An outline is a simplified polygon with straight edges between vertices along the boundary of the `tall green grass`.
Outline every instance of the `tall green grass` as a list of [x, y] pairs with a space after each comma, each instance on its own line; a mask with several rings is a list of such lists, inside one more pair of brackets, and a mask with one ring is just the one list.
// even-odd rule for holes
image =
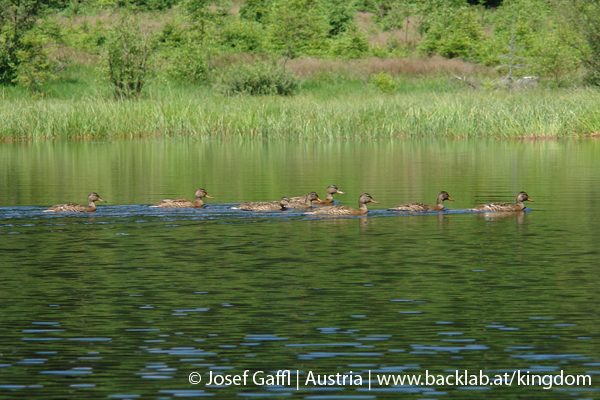
[[399, 83], [400, 90], [393, 94], [384, 94], [360, 81], [336, 81], [306, 82], [298, 95], [291, 97], [251, 96], [227, 97], [217, 94], [210, 88], [198, 86], [172, 86], [165, 84], [151, 85], [142, 100], [122, 101], [112, 98], [109, 87], [96, 82], [86, 85], [60, 82], [49, 88], [47, 95], [37, 98], [18, 88], [0, 88], [0, 140], [20, 140], [74, 138], [107, 138], [158, 135], [204, 139], [230, 138], [270, 140], [275, 139], [306, 139], [327, 140], [374, 139], [400, 137], [483, 137], [506, 138], [539, 137], [567, 137], [600, 132], [600, 91], [589, 89], [543, 89], [527, 91], [471, 91], [442, 79], [423, 78]]

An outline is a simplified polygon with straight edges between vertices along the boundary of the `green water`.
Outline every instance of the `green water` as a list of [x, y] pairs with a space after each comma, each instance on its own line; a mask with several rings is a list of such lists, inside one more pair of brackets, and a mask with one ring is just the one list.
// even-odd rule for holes
[[[151, 140], [102, 143], [76, 142], [0, 144], [0, 398], [46, 399], [67, 398], [177, 398], [182, 397], [335, 399], [600, 398], [600, 252], [600, 212], [596, 206], [600, 193], [600, 142], [596, 140], [523, 142], [406, 140], [385, 142], [309, 143], [170, 142]], [[424, 385], [410, 386], [378, 385], [376, 374], [454, 374], [455, 370], [487, 373], [586, 374], [591, 376], [591, 385], [544, 388], [538, 386]], [[256, 214], [229, 209], [236, 203], [301, 195], [313, 190], [323, 197], [329, 184], [335, 184], [347, 194], [334, 196], [343, 204], [355, 207], [359, 194], [368, 192], [377, 200], [367, 218], [313, 218], [296, 211]], [[285, 369], [300, 372], [300, 391], [293, 385], [205, 387], [210, 373], [241, 374], [245, 371], [272, 373]], [[533, 210], [519, 215], [478, 214], [459, 211], [489, 201], [511, 201], [523, 189], [536, 201], [527, 205]], [[456, 201], [445, 203], [452, 211], [416, 216], [384, 210], [409, 201], [434, 202], [438, 191], [447, 190]], [[199, 186], [215, 197], [206, 209], [166, 210], [147, 207], [161, 199], [192, 196]], [[93, 190], [106, 200], [93, 215], [48, 215], [43, 208], [59, 203], [84, 201]], [[362, 385], [305, 386], [306, 374], [350, 373], [362, 376]], [[193, 370], [201, 373], [202, 383], [192, 386], [187, 377]], [[372, 374], [372, 390], [368, 390], [368, 371]]]

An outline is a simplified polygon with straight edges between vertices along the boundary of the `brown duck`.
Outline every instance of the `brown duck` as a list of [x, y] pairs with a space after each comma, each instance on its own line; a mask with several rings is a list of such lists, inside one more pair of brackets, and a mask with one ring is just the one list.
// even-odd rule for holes
[[474, 208], [469, 209], [469, 211], [480, 211], [503, 212], [516, 212], [524, 210], [526, 207], [523, 202], [525, 201], [529, 201], [533, 202], [525, 192], [519, 192], [516, 198], [516, 204], [514, 205], [506, 203], [501, 202], [497, 202], [488, 204], [481, 205]]
[[423, 203], [412, 203], [399, 205], [393, 208], [387, 210], [400, 211], [411, 211], [416, 212], [437, 211], [441, 211], [445, 208], [443, 203], [445, 200], [454, 201], [449, 195], [446, 191], [442, 191], [438, 194], [437, 201], [435, 206], [428, 205]]
[[209, 196], [205, 189], [199, 188], [195, 193], [195, 199], [193, 202], [187, 199], [182, 198], [172, 199], [168, 199], [160, 201], [150, 207], [175, 208], [200, 208], [204, 206], [204, 201], [203, 203], [202, 198], [214, 198]]
[[318, 194], [315, 192], [311, 192], [306, 195], [298, 197], [290, 198], [290, 205], [295, 208], [309, 208], [313, 205], [313, 201], [317, 201], [319, 203], [323, 203], [323, 200], [319, 198]]
[[331, 185], [327, 188], [326, 193], [326, 199], [323, 200], [323, 203], [317, 205], [323, 205], [325, 206], [332, 205], [334, 200], [333, 198], [333, 194], [340, 194], [344, 195], [346, 193], [341, 191], [340, 191], [336, 185]]
[[79, 204], [74, 203], [62, 204], [53, 206], [43, 212], [92, 212], [96, 211], [95, 201], [107, 202], [99, 197], [97, 193], [94, 192], [88, 195], [88, 205], [86, 206]]
[[236, 207], [232, 207], [231, 209], [239, 210], [254, 211], [280, 211], [284, 210], [288, 208], [293, 208], [290, 203], [290, 199], [284, 196], [280, 201], [262, 202], [251, 202], [243, 203]]
[[332, 206], [319, 208], [315, 210], [305, 213], [305, 215], [334, 215], [345, 216], [362, 215], [366, 215], [368, 211], [366, 204], [369, 203], [380, 203], [374, 200], [369, 193], [363, 193], [359, 198], [358, 202], [359, 204], [359, 208], [355, 209], [347, 206], [341, 205]]

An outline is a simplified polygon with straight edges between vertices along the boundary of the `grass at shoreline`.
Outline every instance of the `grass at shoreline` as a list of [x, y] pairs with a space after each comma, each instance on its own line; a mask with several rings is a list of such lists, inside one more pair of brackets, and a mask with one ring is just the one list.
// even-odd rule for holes
[[11, 141], [45, 139], [108, 138], [148, 136], [187, 137], [199, 140], [230, 138], [253, 140], [302, 139], [329, 140], [370, 140], [400, 137], [427, 137], [460, 138], [483, 137], [501, 138], [570, 137], [600, 133], [600, 92], [592, 89], [543, 89], [528, 91], [471, 91], [458, 85], [453, 86], [444, 79], [422, 78], [400, 85], [401, 90], [394, 94], [384, 94], [358, 81], [307, 82], [300, 94], [290, 98], [272, 97], [224, 97], [213, 93], [211, 89], [199, 87], [169, 87], [165, 85], [150, 87], [144, 98], [136, 101], [117, 101], [111, 98], [108, 89], [70, 95], [67, 87], [57, 85], [53, 97], [37, 99], [15, 88], [0, 89], [0, 141]]

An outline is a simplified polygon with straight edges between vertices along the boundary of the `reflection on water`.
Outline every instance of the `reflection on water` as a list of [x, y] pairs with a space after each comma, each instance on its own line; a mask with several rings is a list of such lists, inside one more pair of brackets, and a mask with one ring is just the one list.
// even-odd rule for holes
[[[598, 313], [600, 302], [598, 265], [599, 211], [594, 207], [600, 180], [600, 159], [596, 142], [402, 142], [257, 145], [137, 142], [113, 143], [1, 144], [0, 149], [0, 300], [0, 397], [5, 398], [166, 398], [195, 397], [236, 398], [277, 397], [310, 399], [599, 398]], [[455, 370], [488, 373], [591, 374], [592, 387], [563, 386], [545, 390], [538, 386], [378, 385], [375, 374], [453, 374]], [[266, 200], [324, 190], [334, 182], [347, 194], [336, 199], [355, 208], [358, 195], [366, 190], [380, 201], [367, 217], [319, 218], [303, 216], [301, 211], [253, 213], [229, 209], [240, 202]], [[220, 387], [203, 385], [211, 376], [263, 371], [266, 376], [282, 369], [300, 370], [301, 388], [285, 383]], [[526, 190], [536, 199], [531, 212], [499, 214], [456, 211], [490, 201], [513, 201], [517, 191]], [[395, 204], [428, 200], [442, 189], [452, 192], [454, 211], [421, 214], [384, 211]], [[98, 191], [111, 202], [93, 214], [43, 214], [44, 207], [68, 201], [82, 202], [90, 191]], [[147, 206], [166, 197], [191, 197], [199, 185], [217, 197], [204, 209], [163, 210]], [[363, 385], [303, 385], [309, 374], [350, 374], [362, 377]], [[198, 370], [204, 383], [191, 386], [187, 375]]]

